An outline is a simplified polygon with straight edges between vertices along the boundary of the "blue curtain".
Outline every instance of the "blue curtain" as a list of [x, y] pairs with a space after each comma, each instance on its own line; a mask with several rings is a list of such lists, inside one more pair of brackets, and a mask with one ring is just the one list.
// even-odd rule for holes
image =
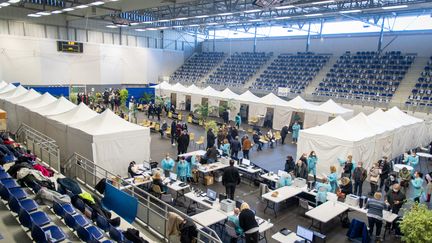
[[137, 213], [138, 201], [136, 198], [118, 189], [109, 183], [106, 183], [105, 191], [104, 193], [104, 197], [102, 200], [103, 206], [108, 209], [113, 211], [128, 222], [131, 223], [134, 221]]
[[42, 94], [43, 94], [46, 92], [47, 92], [56, 97], [65, 96], [63, 97], [68, 98], [69, 96], [69, 87], [67, 86], [24, 86], [29, 89], [32, 88], [36, 91]]

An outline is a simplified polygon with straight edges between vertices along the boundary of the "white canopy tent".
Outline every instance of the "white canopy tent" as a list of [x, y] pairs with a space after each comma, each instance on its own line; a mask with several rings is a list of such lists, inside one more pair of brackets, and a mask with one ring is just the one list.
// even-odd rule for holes
[[65, 112], [57, 114], [47, 115], [46, 123], [45, 127], [46, 135], [54, 139], [62, 152], [61, 157], [62, 161], [65, 161], [67, 158], [67, 130], [68, 125], [81, 122], [86, 121], [98, 115], [99, 114], [89, 108], [82, 102], [77, 106]]
[[280, 98], [274, 94], [270, 93], [265, 96], [260, 98], [260, 102], [268, 107], [270, 107], [274, 109], [273, 118], [273, 128], [278, 130], [282, 129], [282, 127], [286, 125], [289, 126], [289, 122], [291, 118], [292, 114], [292, 112], [288, 107], [288, 102]]
[[50, 94], [46, 93], [36, 98], [17, 104], [16, 108], [17, 114], [17, 124], [24, 123], [30, 126], [33, 126], [33, 122], [31, 120], [31, 111], [39, 107], [41, 107], [49, 104], [57, 100], [57, 99]]
[[317, 165], [317, 174], [328, 174], [330, 165], [335, 165], [339, 170], [340, 168], [337, 159], [339, 158], [344, 159], [348, 155], [353, 155], [354, 161], [364, 161], [366, 169], [369, 165], [369, 163], [373, 161], [375, 143], [370, 141], [374, 140], [374, 136], [370, 134], [366, 134], [361, 131], [356, 130], [341, 117], [339, 116], [329, 122], [322, 125], [300, 131], [299, 139], [297, 149], [297, 159], [304, 153], [308, 153], [311, 151], [315, 151], [318, 157], [319, 161]]
[[18, 128], [19, 124], [17, 114], [17, 104], [23, 103], [41, 96], [38, 92], [33, 89], [30, 89], [23, 94], [14, 97], [8, 98], [5, 100], [4, 105], [2, 108], [7, 112], [8, 118], [8, 129], [11, 131], [15, 132]]
[[15, 85], [11, 84], [7, 84], [7, 85], [2, 87], [0, 90], [0, 94], [2, 94], [15, 89], [16, 87]]
[[59, 114], [63, 113], [72, 109], [77, 106], [65, 98], [61, 97], [55, 101], [44, 106], [33, 109], [30, 115], [31, 121], [32, 119], [33, 128], [46, 134], [46, 128], [47, 116]]
[[8, 83], [2, 80], [0, 83], [0, 90], [6, 86], [8, 85]]
[[67, 132], [67, 157], [76, 152], [89, 159], [93, 160], [96, 164], [113, 173], [122, 176], [127, 176], [127, 169], [130, 162], [135, 160], [138, 164], [144, 161], [150, 161], [150, 129], [139, 126], [128, 122], [116, 115], [109, 108], [105, 112], [88, 120], [69, 125]]
[[240, 105], [236, 102], [234, 102], [238, 99], [239, 95], [235, 93], [228, 88], [226, 88], [218, 94], [221, 102], [222, 101], [230, 102], [232, 106], [230, 110], [229, 117], [230, 120], [234, 120], [234, 119], [238, 112], [239, 114]]
[[162, 97], [168, 96], [169, 97], [171, 93], [172, 90], [171, 89], [172, 86], [168, 83], [164, 81], [163, 82], [151, 87], [155, 88], [155, 94]]
[[[236, 100], [239, 105], [241, 108], [241, 104], [245, 104], [249, 106], [248, 113], [248, 119], [252, 118], [253, 117], [264, 117], [266, 112], [266, 107], [265, 105], [261, 103], [261, 99], [248, 90], [238, 96], [237, 100]], [[243, 121], [246, 122], [248, 121]]]
[[353, 114], [353, 110], [345, 108], [339, 105], [331, 99], [330, 99], [318, 106], [313, 107], [314, 110], [306, 111], [304, 126], [306, 128], [312, 127], [316, 126], [321, 125], [327, 122], [332, 118], [337, 116], [341, 116], [345, 119], [351, 118]]
[[19, 86], [15, 88], [5, 92], [0, 93], [0, 103], [1, 107], [4, 107], [4, 104], [5, 100], [19, 96], [20, 96], [26, 93], [28, 91], [23, 86], [19, 85]]

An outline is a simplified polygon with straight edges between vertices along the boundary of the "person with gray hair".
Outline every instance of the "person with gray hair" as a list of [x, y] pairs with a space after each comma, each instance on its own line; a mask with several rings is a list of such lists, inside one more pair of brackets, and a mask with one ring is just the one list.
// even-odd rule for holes
[[381, 192], [375, 192], [374, 197], [374, 198], [369, 199], [366, 205], [367, 213], [369, 228], [369, 235], [371, 236], [373, 235], [373, 231], [376, 225], [376, 235], [375, 233], [376, 238], [379, 238], [381, 233], [382, 224], [383, 216], [383, 211], [386, 207], [386, 204], [381, 200], [382, 196]]

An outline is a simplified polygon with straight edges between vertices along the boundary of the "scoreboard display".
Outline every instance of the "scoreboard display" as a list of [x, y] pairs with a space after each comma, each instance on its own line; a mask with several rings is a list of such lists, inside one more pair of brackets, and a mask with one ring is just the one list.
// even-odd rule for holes
[[72, 41], [57, 41], [57, 51], [61, 52], [76, 53], [83, 53], [83, 43]]

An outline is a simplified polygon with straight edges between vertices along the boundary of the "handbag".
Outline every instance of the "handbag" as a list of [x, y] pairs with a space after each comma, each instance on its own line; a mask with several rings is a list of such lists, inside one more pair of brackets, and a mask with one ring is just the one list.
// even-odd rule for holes
[[378, 183], [379, 177], [380, 176], [371, 176], [370, 178], [370, 182], [373, 183]]

